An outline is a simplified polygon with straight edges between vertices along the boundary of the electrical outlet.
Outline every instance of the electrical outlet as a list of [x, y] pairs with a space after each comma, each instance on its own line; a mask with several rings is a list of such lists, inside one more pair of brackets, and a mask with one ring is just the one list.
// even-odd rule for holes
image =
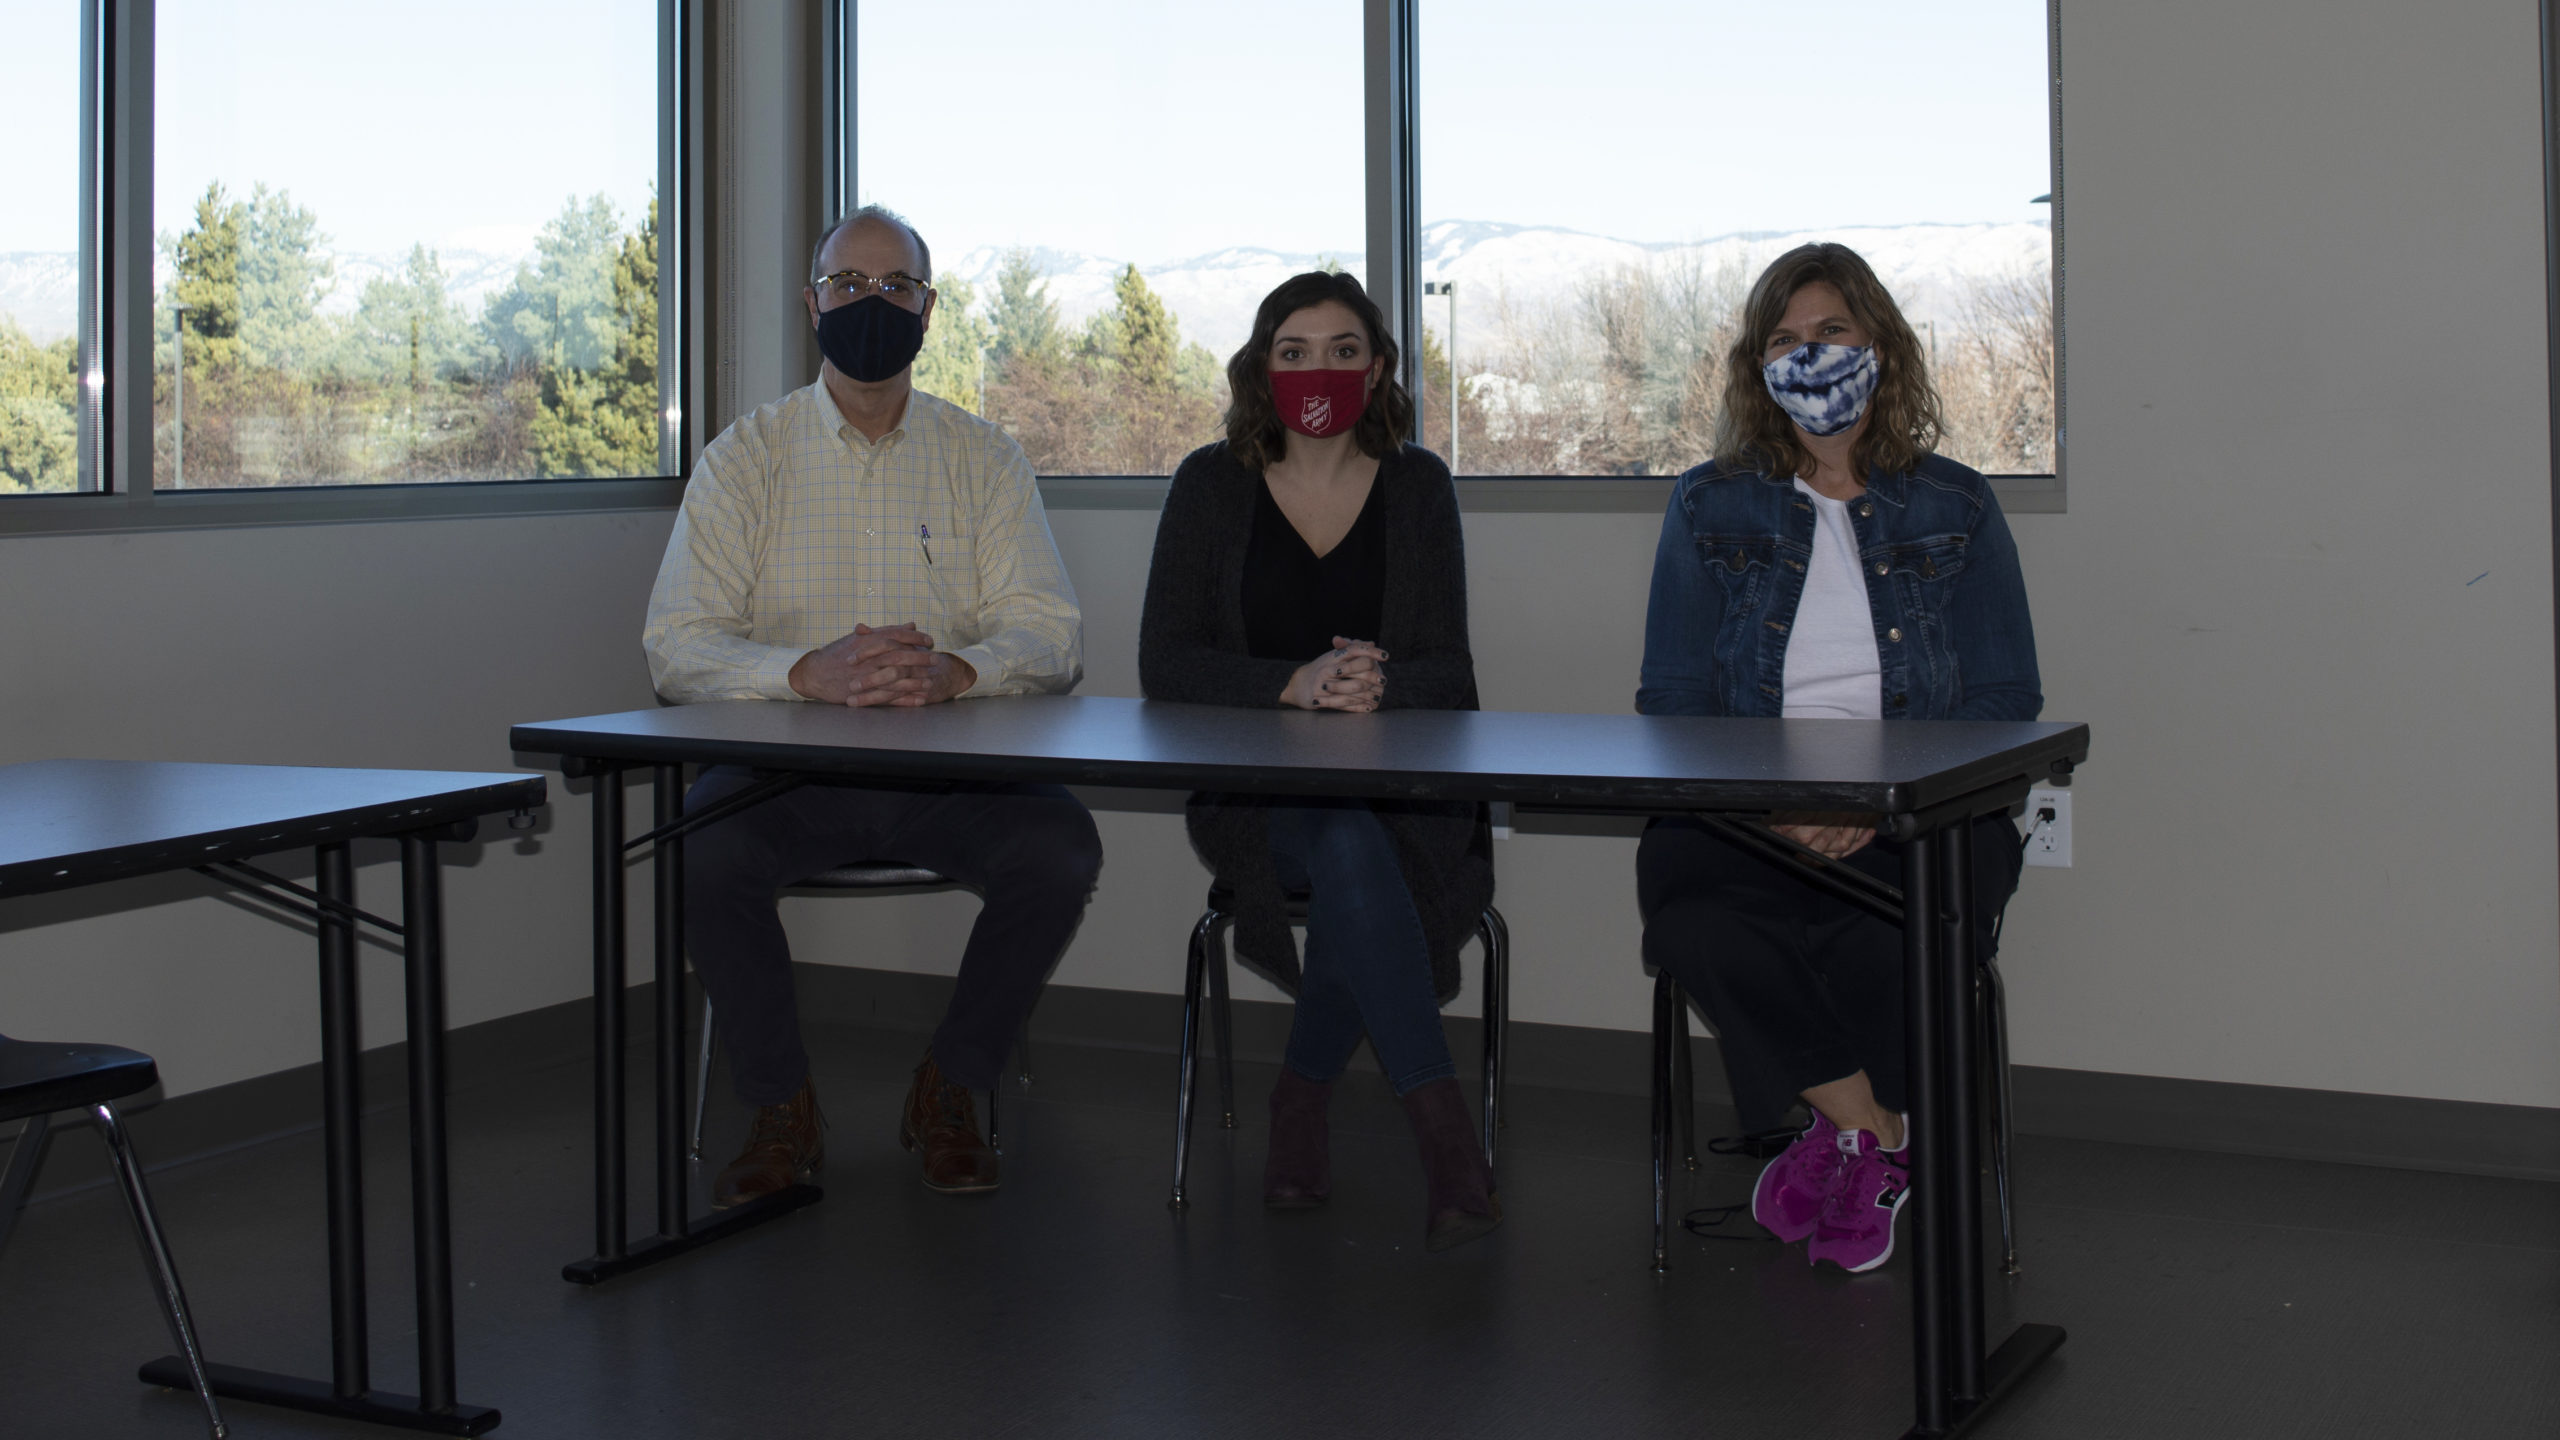
[[2072, 864], [2071, 820], [2072, 810], [2072, 791], [2060, 787], [2039, 786], [2031, 790], [2020, 823], [2025, 826], [2025, 863], [2030, 866], [2069, 868]]

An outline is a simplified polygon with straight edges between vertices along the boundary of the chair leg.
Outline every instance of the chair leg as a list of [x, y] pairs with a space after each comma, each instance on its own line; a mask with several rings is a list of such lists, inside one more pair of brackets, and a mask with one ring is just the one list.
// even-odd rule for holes
[[150, 1202], [142, 1171], [117, 1112], [111, 1104], [100, 1103], [91, 1110], [104, 1138], [142, 1249], [147, 1268], [205, 1414], [210, 1434], [220, 1440], [228, 1433], [210, 1388], [202, 1355], [174, 1262]]
[[1196, 1055], [1200, 1003], [1209, 939], [1220, 918], [1213, 910], [1204, 914], [1192, 932], [1186, 964], [1183, 1018], [1179, 1043], [1175, 1159], [1169, 1208], [1179, 1211], [1187, 1207], [1185, 1185], [1196, 1077]]
[[1684, 1165], [1688, 1171], [1695, 1172], [1700, 1168], [1696, 1138], [1694, 1056], [1691, 1041], [1687, 1001], [1674, 982], [1671, 988], [1671, 1017], [1672, 1021], [1671, 1076], [1674, 1086], [1672, 1095]]
[[1482, 1061], [1483, 1077], [1483, 1147], [1488, 1168], [1495, 1164], [1497, 1135], [1503, 1124], [1501, 1108], [1505, 1085], [1504, 1060], [1507, 1039], [1509, 958], [1507, 925], [1498, 911], [1488, 906], [1480, 919], [1479, 937], [1484, 953]]
[[1986, 957], [1978, 967], [1978, 993], [1987, 1044], [1983, 1048], [1989, 1074], [1987, 1078], [1991, 1105], [1991, 1145], [1994, 1179], [2000, 1214], [2003, 1274], [2013, 1276], [2020, 1274], [2016, 1240], [2012, 1170], [2014, 1138], [2014, 1114], [2004, 988], [1995, 958]]
[[24, 1205], [49, 1138], [51, 1117], [45, 1114], [28, 1116], [12, 1148], [11, 1158], [5, 1172], [0, 1172], [0, 1248], [4, 1248]]
[[1211, 1017], [1217, 1056], [1222, 1129], [1237, 1128], [1234, 1087], [1232, 1018], [1228, 948], [1222, 929], [1213, 929], [1206, 945], [1208, 982], [1212, 1008]]
[[688, 1153], [689, 1161], [696, 1165], [700, 1163], [705, 1112], [707, 1107], [707, 1090], [714, 1052], [714, 1009], [707, 991], [704, 995], [699, 1050], [696, 1067], [696, 1088]]
[[1657, 976], [1652, 1015], [1652, 1062], [1650, 1075], [1653, 1203], [1653, 1270], [1658, 1274], [1667, 1272], [1669, 1114], [1671, 1086], [1671, 1014], [1678, 1001], [1676, 988], [1667, 974]]

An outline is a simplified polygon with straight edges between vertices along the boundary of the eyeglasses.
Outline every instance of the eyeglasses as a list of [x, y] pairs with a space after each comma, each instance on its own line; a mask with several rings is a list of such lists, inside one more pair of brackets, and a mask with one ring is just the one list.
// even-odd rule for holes
[[877, 292], [894, 302], [904, 302], [912, 297], [936, 293], [929, 284], [903, 272], [894, 272], [876, 279], [856, 270], [844, 270], [817, 278], [811, 284], [819, 293], [850, 302]]

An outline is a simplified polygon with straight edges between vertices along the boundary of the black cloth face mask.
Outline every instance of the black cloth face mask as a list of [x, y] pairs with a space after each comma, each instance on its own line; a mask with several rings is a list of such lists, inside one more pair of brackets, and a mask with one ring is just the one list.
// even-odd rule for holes
[[907, 369], [921, 349], [925, 333], [924, 315], [897, 305], [881, 295], [874, 295], [818, 313], [816, 331], [819, 347], [827, 362], [848, 377], [867, 384], [884, 381]]

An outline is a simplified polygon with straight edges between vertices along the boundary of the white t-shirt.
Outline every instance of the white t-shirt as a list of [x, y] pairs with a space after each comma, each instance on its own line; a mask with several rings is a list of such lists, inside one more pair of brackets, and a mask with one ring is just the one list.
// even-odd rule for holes
[[1783, 716], [1881, 719], [1880, 661], [1871, 610], [1846, 502], [1821, 496], [1799, 478], [1792, 483], [1816, 508], [1816, 527], [1801, 600], [1788, 639], [1783, 678]]

